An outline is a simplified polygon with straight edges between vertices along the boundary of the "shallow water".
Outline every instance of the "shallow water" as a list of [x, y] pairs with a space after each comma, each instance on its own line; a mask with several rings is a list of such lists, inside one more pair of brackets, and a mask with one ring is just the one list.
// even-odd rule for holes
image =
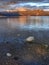
[[[3, 65], [15, 65], [13, 64], [18, 65], [49, 65], [49, 17], [47, 16], [35, 16], [37, 17], [33, 16], [20, 16], [22, 17], [8, 18], [0, 18], [0, 64]], [[28, 36], [33, 36], [34, 38], [34, 42], [31, 42], [33, 43], [26, 42], [26, 38], [30, 37]], [[10, 53], [11, 55], [9, 58], [7, 55], [7, 53]]]
[[5, 30], [5, 33], [7, 29], [8, 31], [11, 30], [15, 29], [13, 30], [18, 29], [28, 29], [26, 30], [31, 29], [41, 29], [41, 28], [45, 29], [49, 29], [49, 16], [19, 16], [21, 17], [9, 18], [0, 18], [0, 25], [1, 33], [3, 31], [4, 32]]
[[[39, 36], [40, 38], [42, 38], [42, 39], [44, 38], [43, 35], [47, 35], [44, 37], [49, 38], [48, 34], [49, 34], [49, 16], [20, 16], [20, 17], [15, 17], [15, 18], [0, 18], [0, 42], [6, 41], [5, 40], [10, 40], [11, 41], [13, 40], [14, 41], [15, 38], [17, 38], [16, 36], [17, 36], [17, 34], [21, 34], [21, 37], [20, 38], [22, 39], [23, 38], [23, 39], [26, 38], [27, 36], [32, 35], [36, 36], [37, 40]], [[38, 32], [40, 30], [43, 31], [43, 32]], [[36, 31], [36, 34], [34, 34], [34, 31]], [[46, 31], [44, 32], [44, 31]], [[27, 34], [25, 35], [25, 34]], [[48, 32], [47, 32], [48, 31]], [[25, 36], [25, 37], [24, 37]]]

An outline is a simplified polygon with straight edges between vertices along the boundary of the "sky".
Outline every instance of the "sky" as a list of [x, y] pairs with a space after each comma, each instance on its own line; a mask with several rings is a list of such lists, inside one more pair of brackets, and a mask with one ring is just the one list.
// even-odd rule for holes
[[32, 2], [30, 1], [35, 2], [49, 2], [49, 0], [0, 0], [0, 2], [13, 2], [22, 1], [26, 2], [26, 1], [30, 2], [28, 1]]
[[[2, 10], [6, 10], [6, 9], [15, 9], [16, 7], [24, 7], [24, 6], [27, 7], [30, 6], [30, 7], [36, 6], [36, 7], [42, 7], [42, 6], [46, 6], [46, 8], [49, 8], [49, 0], [0, 0], [0, 11], [2, 11]], [[6, 4], [10, 2], [14, 2], [14, 4], [11, 4], [11, 3], [10, 4]], [[18, 2], [19, 2], [19, 3]], [[23, 2], [23, 3], [22, 3]], [[48, 7], [47, 7], [48, 6]]]

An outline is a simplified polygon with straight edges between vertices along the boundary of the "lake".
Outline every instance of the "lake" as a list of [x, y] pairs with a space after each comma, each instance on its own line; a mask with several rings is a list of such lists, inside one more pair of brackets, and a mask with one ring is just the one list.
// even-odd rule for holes
[[[43, 41], [41, 42], [45, 41], [48, 42], [49, 40], [46, 38], [49, 38], [49, 16], [19, 16], [21, 17], [8, 18], [2, 17], [4, 18], [0, 18], [0, 42], [7, 41], [7, 40], [10, 41], [14, 41], [14, 40], [17, 36], [17, 34], [21, 34], [21, 35], [20, 39], [22, 36], [23, 39], [27, 37], [28, 36], [35, 36], [37, 39], [38, 41], [39, 39]], [[25, 34], [26, 34], [26, 35], [25, 36]]]
[[[0, 64], [3, 65], [15, 65], [13, 64], [18, 65], [49, 65], [49, 16], [19, 16], [21, 17], [16, 17], [12, 18], [14, 17], [10, 18], [4, 17], [0, 18]], [[31, 37], [29, 36], [34, 37], [34, 39], [32, 42], [28, 42], [25, 40], [29, 37]]]

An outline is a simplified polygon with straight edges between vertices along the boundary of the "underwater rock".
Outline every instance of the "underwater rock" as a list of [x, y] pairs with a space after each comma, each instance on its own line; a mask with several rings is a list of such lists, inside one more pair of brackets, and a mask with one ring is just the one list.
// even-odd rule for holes
[[45, 48], [49, 48], [48, 47], [47, 43], [45, 46], [44, 44]]
[[26, 38], [26, 42], [33, 42], [34, 41], [34, 37], [33, 36], [29, 36], [31, 37]]
[[10, 53], [5, 54], [9, 57], [13, 55]]

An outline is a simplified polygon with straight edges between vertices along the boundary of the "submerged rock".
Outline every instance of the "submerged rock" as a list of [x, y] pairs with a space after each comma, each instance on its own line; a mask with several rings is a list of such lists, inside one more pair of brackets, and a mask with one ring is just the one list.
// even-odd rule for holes
[[17, 57], [12, 58], [15, 60], [16, 60], [20, 59]]
[[17, 34], [17, 36], [20, 36], [20, 34]]
[[13, 55], [10, 53], [5, 54], [9, 57]]
[[27, 40], [25, 41], [29, 42], [33, 42], [34, 41], [34, 37], [32, 36], [29, 37], [25, 39]]
[[46, 43], [45, 48], [48, 48], [48, 45]]

